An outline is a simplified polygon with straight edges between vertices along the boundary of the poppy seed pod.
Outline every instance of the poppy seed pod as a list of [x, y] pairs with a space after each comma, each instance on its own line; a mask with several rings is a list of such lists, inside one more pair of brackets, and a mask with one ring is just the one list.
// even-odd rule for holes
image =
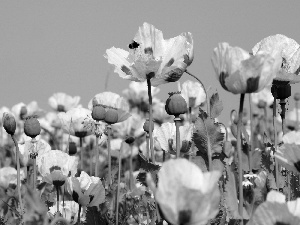
[[118, 114], [117, 110], [113, 108], [110, 108], [106, 111], [104, 121], [109, 124], [113, 124], [118, 122]]
[[14, 135], [16, 128], [16, 123], [15, 119], [13, 115], [7, 112], [4, 112], [3, 115], [2, 121], [4, 129], [5, 129], [8, 134], [13, 135]]
[[39, 121], [34, 117], [30, 117], [26, 119], [24, 125], [24, 131], [26, 135], [32, 138], [34, 138], [38, 135], [39, 135], [41, 131], [41, 127]]
[[291, 96], [291, 88], [290, 84], [286, 84], [282, 82], [282, 86], [281, 84], [278, 85], [273, 83], [273, 84], [271, 88], [271, 91], [274, 98], [276, 95], [276, 99], [285, 99]]
[[169, 93], [170, 96], [169, 97], [166, 102], [165, 107], [166, 112], [170, 115], [174, 115], [176, 117], [180, 115], [181, 114], [185, 114], [187, 111], [187, 104], [185, 100], [181, 95], [180, 92], [177, 92], [173, 93]]
[[106, 113], [106, 111], [104, 107], [100, 105], [94, 105], [93, 107], [92, 114], [92, 118], [97, 121], [104, 120]]
[[69, 155], [71, 156], [76, 154], [77, 152], [77, 147], [75, 142], [71, 141], [70, 143], [69, 141]]
[[[143, 128], [145, 132], [149, 133], [150, 128], [150, 124], [149, 119], [146, 119], [145, 124], [144, 122]], [[152, 123], [152, 125], [151, 127], [153, 132], [154, 128], [154, 124], [152, 121], [151, 125]]]
[[299, 101], [300, 99], [300, 93], [299, 92], [294, 94], [294, 99], [295, 101]]

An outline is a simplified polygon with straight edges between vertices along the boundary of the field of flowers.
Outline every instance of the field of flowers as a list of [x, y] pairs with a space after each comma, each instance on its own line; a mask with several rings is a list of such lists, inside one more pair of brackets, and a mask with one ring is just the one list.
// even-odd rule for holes
[[[110, 92], [96, 93], [88, 103], [82, 103], [79, 96], [72, 97], [64, 93], [55, 93], [48, 100], [53, 112], [44, 112], [35, 101], [28, 104], [18, 103], [10, 109], [6, 107], [0, 108], [0, 225], [18, 224], [31, 225], [78, 224], [94, 225], [117, 224], [149, 224], [198, 225], [205, 224], [300, 225], [300, 128], [300, 92], [291, 97], [291, 89], [294, 83], [300, 82], [300, 45], [292, 39], [280, 34], [267, 37], [256, 44], [250, 52], [238, 47], [232, 47], [227, 43], [220, 43], [212, 51], [212, 65], [223, 88], [229, 92], [240, 95], [240, 109], [232, 109], [229, 124], [222, 124], [218, 119], [224, 107], [219, 93], [206, 90], [200, 79], [187, 69], [194, 59], [194, 45], [192, 33], [187, 32], [166, 40], [161, 31], [146, 22], [138, 30], [127, 50], [114, 47], [107, 49], [104, 56], [121, 78], [132, 81], [127, 89], [123, 91], [123, 96]], [[178, 89], [162, 100], [155, 96], [167, 82], [178, 82]], [[244, 109], [245, 97], [249, 98], [249, 111]], [[180, 83], [181, 76], [189, 76], [190, 80]]]

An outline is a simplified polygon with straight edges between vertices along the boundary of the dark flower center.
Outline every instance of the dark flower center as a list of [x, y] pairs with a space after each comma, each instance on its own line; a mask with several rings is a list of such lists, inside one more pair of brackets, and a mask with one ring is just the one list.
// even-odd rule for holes
[[191, 210], [181, 210], [179, 213], [179, 223], [180, 225], [184, 225], [190, 222], [191, 218], [191, 214], [192, 214]]

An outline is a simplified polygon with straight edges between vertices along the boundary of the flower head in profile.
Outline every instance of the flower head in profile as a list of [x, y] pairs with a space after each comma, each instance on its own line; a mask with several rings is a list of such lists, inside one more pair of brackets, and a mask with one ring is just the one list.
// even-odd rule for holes
[[[162, 150], [169, 152], [171, 154], [176, 154], [176, 130], [175, 123], [165, 122], [167, 123], [163, 123], [160, 127], [156, 127], [154, 130], [153, 136], [157, 141]], [[180, 152], [182, 155], [191, 153], [189, 152], [192, 142], [192, 138], [194, 126], [193, 124], [187, 124], [179, 127], [180, 137]]]
[[151, 86], [157, 86], [161, 84], [178, 81], [185, 70], [191, 63], [194, 57], [193, 48], [193, 39], [191, 33], [183, 33], [176, 37], [166, 40], [164, 40], [162, 32], [150, 24], [144, 23], [139, 29], [132, 42], [129, 46], [129, 52], [122, 49], [113, 47], [106, 50], [105, 58], [107, 58], [109, 63], [115, 65], [115, 72], [119, 74], [120, 77], [134, 81], [141, 82], [151, 78]]
[[279, 54], [272, 54], [274, 55], [259, 52], [254, 56], [249, 54], [248, 52], [238, 47], [232, 47], [227, 43], [219, 43], [218, 47], [215, 48], [212, 59], [212, 63], [218, 78], [222, 87], [226, 90], [231, 92], [235, 94], [258, 92], [264, 88], [265, 86], [270, 85], [277, 71], [279, 70], [281, 61]]
[[85, 119], [90, 117], [91, 115], [91, 111], [87, 109], [83, 108], [74, 108], [66, 112], [62, 112], [58, 113], [58, 118], [60, 119], [62, 126], [62, 128], [65, 132], [77, 137], [83, 137], [87, 136], [91, 134], [91, 130], [84, 126], [84, 121]]
[[215, 217], [219, 211], [220, 193], [217, 183], [221, 174], [219, 171], [212, 171], [203, 173], [199, 167], [193, 163], [185, 159], [181, 158], [182, 159], [171, 159], [164, 163], [163, 163], [162, 167], [158, 173], [158, 184], [156, 188], [154, 183], [150, 174], [147, 174], [147, 182], [150, 188], [153, 190], [155, 198], [168, 222], [175, 225], [186, 224], [206, 224], [211, 219]]
[[[103, 92], [94, 96], [94, 98], [90, 100], [88, 104], [88, 108], [92, 110], [93, 106], [99, 105], [105, 108], [106, 113], [104, 121], [106, 122], [107, 121], [106, 117], [112, 117], [112, 114], [115, 113], [116, 117], [112, 119], [114, 119], [114, 123], [117, 123], [122, 122], [129, 118], [131, 116], [129, 113], [129, 106], [127, 102], [124, 98], [117, 94], [112, 92]], [[110, 119], [112, 118], [107, 118]]]
[[75, 96], [73, 97], [68, 95], [64, 93], [59, 92], [54, 94], [49, 98], [48, 102], [51, 107], [52, 108], [57, 111], [60, 112], [66, 112], [74, 108], [81, 106], [82, 105], [79, 105], [80, 98], [79, 96]]
[[90, 176], [86, 173], [83, 170], [80, 175], [80, 177], [72, 177], [68, 178], [68, 180], [67, 187], [69, 192], [72, 196], [74, 201], [81, 205], [82, 206], [87, 206], [91, 207], [94, 206], [98, 206], [105, 201], [105, 190], [99, 177]]
[[282, 59], [281, 69], [276, 72], [276, 76], [274, 80], [287, 82], [291, 84], [300, 82], [300, 45], [296, 41], [281, 34], [277, 34], [272, 36], [267, 37], [262, 40], [255, 45], [252, 50], [253, 54], [255, 55], [261, 52], [268, 54], [274, 54], [274, 52], [279, 52]]
[[70, 156], [66, 153], [59, 150], [51, 150], [41, 155], [41, 160], [37, 162], [38, 169], [44, 181], [50, 184], [56, 185], [59, 186], [63, 185], [68, 177], [74, 177], [77, 171], [78, 162], [78, 158], [74, 156]]
[[206, 95], [204, 90], [202, 86], [199, 82], [194, 82], [190, 80], [186, 80], [182, 85], [179, 91], [181, 91], [181, 94], [184, 98], [187, 103], [188, 107], [194, 108], [199, 106], [206, 101]]
[[256, 93], [252, 93], [251, 95], [252, 99], [252, 102], [256, 105], [258, 105], [262, 103], [263, 101], [264, 103], [262, 104], [266, 104], [264, 105], [269, 106], [273, 104], [274, 98], [272, 94], [270, 89], [266, 88], [265, 88], [260, 91]]

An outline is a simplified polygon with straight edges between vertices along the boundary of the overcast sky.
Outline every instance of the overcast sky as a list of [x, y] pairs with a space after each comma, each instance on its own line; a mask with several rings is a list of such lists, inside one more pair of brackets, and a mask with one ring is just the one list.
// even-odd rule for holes
[[[165, 39], [171, 38], [188, 31], [192, 33], [194, 38], [195, 58], [188, 70], [198, 76], [206, 86], [218, 91], [225, 106], [224, 112], [221, 117], [221, 121], [226, 123], [230, 110], [238, 107], [239, 97], [223, 90], [216, 78], [211, 62], [212, 52], [219, 42], [227, 42], [233, 46], [238, 46], [250, 51], [255, 44], [265, 37], [279, 33], [294, 39], [300, 44], [299, 13], [300, 1], [214, 1], [209, 0], [181, 1], [162, 0], [154, 1], [127, 1], [123, 0], [117, 1], [63, 0], [31, 1], [0, 0], [0, 106], [6, 106], [10, 108], [21, 101], [26, 104], [35, 99], [41, 108], [49, 110], [48, 99], [54, 92], [63, 92], [73, 95], [81, 95], [81, 105], [86, 107], [89, 100], [96, 94], [104, 91], [106, 73], [112, 70], [103, 55], [107, 49], [113, 46], [126, 49], [139, 27], [146, 21], [162, 31]], [[121, 94], [122, 90], [128, 87], [128, 81], [122, 79], [111, 71], [108, 83], [108, 90]], [[163, 88], [158, 96], [165, 101], [168, 96], [168, 92], [177, 90], [177, 83], [171, 83], [159, 87]], [[300, 90], [299, 85], [292, 85], [293, 93]], [[185, 74], [181, 80], [192, 79]]]

